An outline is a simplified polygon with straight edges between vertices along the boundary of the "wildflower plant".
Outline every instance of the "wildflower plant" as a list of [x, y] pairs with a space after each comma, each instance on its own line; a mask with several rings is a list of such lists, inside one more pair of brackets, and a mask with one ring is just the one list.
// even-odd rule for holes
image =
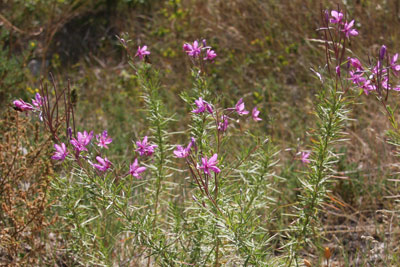
[[[238, 119], [236, 123], [241, 124], [251, 124], [256, 128], [260, 112], [255, 107], [252, 115], [254, 122], [245, 108], [244, 98], [240, 98], [234, 108], [223, 108], [213, 101], [217, 99], [209, 90], [207, 74], [203, 71], [207, 68], [192, 59], [202, 58], [196, 54], [202, 50], [191, 51], [198, 48], [198, 43], [194, 42], [193, 46], [184, 45], [184, 50], [192, 61], [193, 65], [192, 73], [193, 81], [193, 87], [191, 91], [181, 93], [182, 99], [188, 104], [191, 117], [186, 144], [177, 145], [174, 151], [174, 156], [185, 163], [190, 180], [194, 187], [191, 201], [188, 205], [185, 220], [189, 223], [186, 227], [198, 234], [190, 235], [182, 233], [189, 242], [191, 260], [203, 264], [266, 264], [268, 260], [269, 250], [265, 248], [269, 241], [270, 235], [258, 227], [262, 221], [255, 211], [254, 206], [262, 207], [267, 210], [272, 198], [267, 194], [271, 167], [276, 162], [271, 161], [271, 150], [262, 150], [271, 145], [267, 142], [263, 143], [258, 140], [256, 145], [244, 150], [244, 154], [234, 155], [224, 150], [225, 146], [236, 132], [240, 136], [240, 130], [233, 122], [230, 127], [228, 121]], [[243, 168], [251, 165], [254, 172], [247, 176], [243, 176]], [[260, 178], [254, 184], [247, 179], [259, 174]], [[243, 135], [241, 142], [254, 142], [246, 139]], [[202, 243], [213, 245], [211, 246], [198, 246]], [[261, 192], [267, 193], [263, 197], [258, 197]], [[240, 207], [247, 205], [244, 212]], [[243, 196], [252, 196], [250, 203], [248, 198]], [[248, 229], [258, 229], [253, 232]]]
[[298, 177], [302, 187], [300, 198], [300, 205], [296, 208], [298, 217], [292, 229], [293, 233], [288, 245], [289, 251], [288, 265], [299, 264], [298, 260], [300, 249], [310, 245], [315, 245], [318, 249], [318, 243], [320, 239], [320, 234], [318, 230], [320, 225], [319, 213], [321, 206], [326, 200], [330, 179], [335, 173], [335, 164], [338, 160], [338, 156], [335, 152], [335, 146], [346, 139], [344, 131], [348, 118], [349, 108], [352, 98], [350, 94], [351, 85], [342, 70], [347, 63], [346, 57], [347, 47], [352, 37], [357, 36], [359, 32], [353, 28], [354, 20], [349, 23], [345, 20], [344, 14], [340, 11], [334, 10], [321, 12], [322, 26], [319, 30], [322, 36], [325, 47], [326, 69], [321, 70], [322, 73], [315, 72], [322, 83], [316, 95], [317, 100], [315, 108], [316, 124], [314, 131], [312, 151], [302, 151], [301, 156], [301, 161], [306, 164], [306, 175]]
[[[63, 166], [65, 170], [52, 184], [61, 202], [53, 207], [64, 222], [72, 227], [61, 234], [69, 239], [68, 250], [90, 264], [111, 264], [118, 237], [130, 244], [130, 253], [135, 253], [144, 247], [145, 260], [149, 266], [154, 262], [170, 266], [176, 261], [207, 264], [264, 264], [269, 262], [269, 251], [266, 247], [272, 237], [261, 225], [268, 218], [270, 206], [273, 201], [270, 181], [275, 152], [268, 141], [262, 142], [263, 138], [241, 130], [240, 124], [257, 127], [262, 109], [253, 106], [252, 112], [246, 110], [244, 97], [239, 98], [234, 107], [220, 107], [218, 100], [209, 89], [206, 64], [213, 64], [218, 54], [203, 40], [200, 45], [198, 41], [183, 46], [193, 66], [192, 73], [193, 89], [181, 93], [181, 98], [188, 105], [187, 112], [191, 119], [184, 145], [170, 145], [171, 135], [168, 131], [169, 124], [174, 121], [164, 106], [159, 73], [146, 59], [151, 55], [147, 46], [139, 47], [135, 55], [130, 52], [129, 41], [118, 38], [130, 57], [130, 64], [135, 72], [142, 91], [148, 128], [145, 134], [133, 141], [132, 157], [123, 162], [116, 162], [108, 150], [114, 144], [106, 129], [99, 133], [86, 129], [78, 131], [74, 116], [76, 104], [72, 101], [69, 82], [64, 89], [59, 89], [53, 78], [53, 93], [45, 83], [30, 105], [22, 100], [14, 101], [15, 109], [20, 112], [39, 112], [43, 127], [50, 135], [54, 143], [52, 161]], [[225, 145], [237, 142], [243, 143], [242, 151], [235, 155], [224, 149]], [[188, 181], [175, 182], [175, 174], [186, 173], [191, 188], [179, 188]], [[89, 255], [84, 252], [99, 247], [96, 253]], [[230, 141], [236, 134], [240, 140]], [[182, 170], [175, 166], [185, 166]]]
[[[397, 54], [390, 55], [386, 46], [382, 46], [375, 57], [366, 64], [349, 52], [349, 43], [359, 35], [355, 22], [339, 10], [321, 12], [322, 27], [318, 29], [324, 43], [326, 66], [314, 72], [321, 82], [316, 94], [315, 113], [315, 128], [312, 132], [312, 146], [295, 154], [303, 171], [297, 178], [301, 187], [294, 210], [294, 219], [286, 230], [271, 231], [270, 225], [275, 223], [280, 205], [276, 200], [281, 193], [277, 185], [281, 181], [276, 173], [279, 151], [260, 127], [267, 112], [260, 103], [256, 105], [248, 95], [238, 95], [225, 102], [211, 90], [208, 66], [217, 62], [220, 56], [205, 40], [183, 43], [182, 51], [191, 67], [191, 89], [181, 89], [180, 98], [186, 114], [172, 114], [167, 107], [160, 72], [149, 61], [158, 53], [146, 44], [132, 50], [128, 37], [118, 38], [128, 55], [131, 69], [140, 89], [143, 102], [140, 111], [146, 126], [132, 134], [132, 145], [128, 147], [128, 156], [122, 159], [112, 154], [116, 138], [104, 128], [99, 132], [77, 125], [75, 115], [77, 104], [72, 97], [69, 83], [61, 90], [53, 77], [50, 83], [43, 83], [40, 91], [30, 103], [18, 98], [13, 103], [15, 112], [38, 115], [38, 120], [52, 141], [50, 158], [57, 170], [57, 176], [50, 182], [54, 192], [52, 210], [60, 216], [54, 226], [69, 225], [59, 233], [66, 239], [66, 249], [81, 265], [127, 265], [126, 258], [139, 258], [133, 264], [152, 266], [202, 265], [207, 266], [259, 266], [300, 265], [300, 254], [308, 247], [320, 249], [320, 212], [330, 188], [330, 180], [336, 172], [335, 167], [338, 160], [337, 146], [345, 140], [345, 129], [354, 93], [358, 92], [376, 96], [383, 105], [395, 131], [391, 134], [394, 144], [400, 144], [400, 136], [394, 112], [387, 103], [389, 92], [400, 90], [396, 82], [400, 71]], [[189, 121], [187, 126], [180, 121]]]

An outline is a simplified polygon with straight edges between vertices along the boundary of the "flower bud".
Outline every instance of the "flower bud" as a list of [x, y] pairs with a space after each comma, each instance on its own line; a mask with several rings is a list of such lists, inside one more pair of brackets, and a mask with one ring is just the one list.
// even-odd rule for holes
[[335, 68], [337, 76], [340, 77], [340, 73], [341, 75], [340, 70], [340, 66], [336, 66], [336, 70]]
[[382, 45], [379, 52], [379, 60], [383, 60], [385, 56], [386, 52], [387, 49], [385, 45]]
[[67, 135], [68, 139], [71, 139], [72, 137], [72, 131], [71, 127], [68, 127], [67, 131]]
[[328, 25], [330, 20], [330, 17], [329, 10], [324, 10], [324, 14], [326, 25]]

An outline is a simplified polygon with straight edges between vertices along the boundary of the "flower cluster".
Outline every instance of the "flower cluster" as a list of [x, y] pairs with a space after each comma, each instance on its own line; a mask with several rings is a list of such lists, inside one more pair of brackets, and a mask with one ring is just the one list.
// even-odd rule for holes
[[[363, 66], [360, 61], [356, 58], [348, 58], [349, 80], [351, 81], [367, 95], [376, 90], [379, 95], [382, 93], [382, 89], [385, 90], [391, 90], [400, 91], [400, 85], [393, 85], [392, 83], [393, 79], [391, 78], [398, 76], [400, 70], [400, 66], [397, 62], [398, 58], [398, 52], [391, 57], [389, 57], [386, 46], [384, 44], [380, 49], [377, 57], [376, 64], [369, 66]], [[385, 60], [386, 57], [391, 60]], [[390, 75], [391, 72], [394, 75]], [[389, 62], [386, 64], [384, 63]]]
[[[219, 154], [215, 153], [209, 158], [202, 155], [198, 158], [194, 155], [192, 155], [192, 148], [196, 148], [195, 140], [192, 136], [191, 142], [185, 147], [178, 144], [173, 152], [176, 158], [186, 158], [186, 161], [196, 181], [201, 180], [201, 175], [199, 176], [198, 172], [193, 171], [193, 169], [201, 170], [206, 177], [210, 176], [211, 172], [220, 173], [221, 170], [217, 167], [218, 162], [217, 160]], [[212, 105], [201, 97], [199, 97], [194, 103], [196, 107], [192, 112], [193, 114], [207, 113], [211, 114], [211, 117], [215, 120], [218, 136], [223, 132], [227, 132], [230, 117], [228, 115], [235, 113], [240, 116], [248, 115], [251, 111], [246, 110], [243, 98], [240, 98], [236, 104], [235, 107], [224, 109], [222, 115], [218, 114], [218, 110], [215, 110]], [[256, 122], [263, 120], [259, 116], [260, 112], [256, 106], [252, 110], [251, 115], [252, 119]], [[208, 183], [204, 182], [205, 186]], [[197, 161], [202, 163], [196, 163]]]
[[[68, 143], [60, 143], [54, 144], [54, 154], [50, 157], [54, 160], [63, 162], [69, 155], [73, 154], [72, 160], [74, 160], [83, 168], [82, 162], [86, 162], [91, 166], [98, 171], [105, 172], [109, 170], [112, 166], [112, 162], [106, 157], [99, 155], [100, 152], [96, 151], [95, 162], [94, 164], [90, 159], [89, 147], [93, 139], [94, 135], [93, 131], [87, 132], [89, 131], [78, 132], [74, 138], [70, 126], [67, 130], [67, 137], [69, 141], [70, 149], [75, 152], [70, 154]], [[14, 109], [21, 112], [36, 111], [41, 113], [41, 109], [46, 102], [46, 98], [41, 96], [38, 92], [32, 102], [32, 104], [26, 102], [21, 99], [13, 100]], [[138, 152], [140, 156], [152, 156], [158, 145], [153, 144], [149, 144], [147, 135], [142, 140], [135, 143], [137, 147], [136, 152]], [[96, 145], [101, 148], [108, 149], [108, 145], [112, 143], [113, 139], [108, 134], [107, 130], [104, 130], [101, 134], [97, 134], [96, 137], [97, 142]], [[133, 162], [129, 167], [129, 174], [138, 179], [143, 178], [139, 175], [146, 170], [146, 167], [140, 166], [136, 157]], [[141, 49], [140, 46], [136, 55], [141, 59], [145, 56], [151, 54], [147, 50], [147, 46], [143, 46]], [[57, 135], [56, 137], [57, 141], [59, 139]], [[83, 152], [88, 152], [84, 154]]]
[[342, 12], [334, 10], [331, 11], [331, 17], [327, 20], [332, 24], [337, 25], [340, 32], [343, 32], [346, 38], [350, 38], [350, 36], [356, 36], [358, 35], [358, 31], [357, 30], [353, 28], [354, 24], [354, 20], [350, 21], [351, 22], [345, 21], [343, 20], [344, 16]]
[[209, 103], [205, 102], [201, 97], [197, 100], [195, 100], [195, 103], [197, 107], [198, 108], [192, 111], [194, 113], [201, 113], [207, 110], [207, 112], [211, 113], [212, 115], [213, 111], [212, 107]]
[[44, 97], [43, 97], [38, 93], [35, 94], [35, 99], [32, 99], [32, 104], [27, 103], [22, 100], [23, 99], [18, 99], [13, 101], [15, 111], [16, 110], [22, 112], [34, 111], [41, 112], [41, 108], [46, 100]]
[[138, 152], [140, 156], [151, 156], [154, 152], [155, 148], [159, 147], [155, 144], [151, 145], [148, 143], [148, 138], [146, 135], [141, 142], [140, 140], [136, 142], [136, 146], [137, 146], [136, 152]]
[[108, 134], [107, 129], [106, 131], [105, 129], [101, 135], [96, 135], [96, 140], [97, 138], [98, 144], [96, 144], [100, 147], [108, 149], [108, 146], [106, 146], [112, 142], [112, 140], [109, 136], [108, 138]]
[[192, 146], [194, 147], [196, 146], [195, 141], [195, 140], [192, 136], [191, 141], [186, 148], [183, 147], [179, 145], [176, 148], [173, 152], [177, 158], [185, 158], [189, 156], [191, 151]]
[[93, 139], [93, 131], [92, 131], [89, 133], [87, 133], [87, 131], [82, 132], [84, 133], [78, 132], [77, 134], [77, 138], [72, 138], [70, 142], [73, 145], [76, 152], [78, 154], [83, 151], [87, 151], [89, 150], [85, 147], [90, 144], [92, 137]]
[[203, 58], [204, 61], [210, 61], [212, 62], [217, 56], [216, 52], [209, 46], [206, 45], [206, 40], [203, 40], [201, 45], [196, 39], [192, 44], [186, 43], [183, 45], [183, 49], [187, 54], [189, 56], [192, 58], [200, 58], [201, 56], [202, 51], [205, 51], [205, 54]]
[[[80, 153], [83, 151], [88, 151], [88, 146], [93, 138], [93, 131], [89, 132], [86, 131], [77, 133], [77, 138], [71, 138], [70, 142], [73, 147], [75, 151], [75, 155], [76, 159], [80, 158]], [[142, 141], [136, 141], [137, 147], [138, 147], [136, 151], [141, 155], [151, 156], [154, 152], [154, 150], [158, 145], [150, 145], [147, 140], [147, 136], [146, 135]], [[97, 163], [93, 163], [88, 159], [88, 163], [94, 167], [97, 171], [104, 172], [111, 168], [112, 164], [106, 157], [96, 156]], [[54, 146], [56, 150], [54, 156], [53, 154], [52, 159], [62, 161], [66, 158], [69, 153], [65, 144], [61, 143], [60, 145], [56, 144]], [[129, 174], [138, 179], [143, 178], [139, 175], [146, 170], [146, 167], [139, 166], [137, 157], [131, 165], [130, 163]], [[95, 135], [98, 142], [97, 146], [108, 149], [108, 145], [112, 142], [112, 138], [109, 137], [107, 130], [103, 130], [102, 134]], [[81, 157], [86, 159], [88, 157]]]
[[[212, 105], [205, 101], [200, 97], [198, 100], [195, 100], [196, 109], [192, 110], [192, 113], [196, 113], [196, 114], [205, 112], [206, 111], [211, 114], [214, 115], [214, 111]], [[230, 113], [235, 112], [240, 116], [247, 115], [251, 112], [245, 109], [245, 104], [243, 100], [243, 98], [240, 98], [238, 102], [236, 103], [235, 107], [225, 109]], [[228, 114], [224, 114], [220, 117], [220, 121], [218, 123], [218, 127], [217, 127], [219, 131], [224, 132], [227, 130], [230, 117], [228, 117]], [[256, 122], [263, 120], [259, 117], [260, 112], [257, 108], [256, 106], [255, 106], [252, 111], [251, 115], [253, 120]]]
[[[386, 46], [382, 45], [377, 54], [375, 60], [370, 60], [371, 63], [368, 67], [363, 65], [357, 57], [347, 57], [348, 80], [350, 81], [367, 95], [374, 91], [380, 96], [382, 96], [382, 92], [390, 90], [400, 91], [400, 85], [393, 84], [393, 77], [399, 76], [400, 68], [400, 64], [397, 63], [398, 57], [397, 53], [390, 57]], [[344, 19], [344, 14], [339, 11], [333, 10], [329, 13], [328, 11], [325, 12], [326, 18], [327, 27], [322, 29], [330, 32], [332, 29], [336, 29], [341, 36], [338, 40], [344, 41], [352, 36], [358, 36], [358, 31], [354, 27], [354, 20], [348, 21]], [[343, 52], [338, 51], [338, 48], [345, 49], [345, 46], [341, 43], [332, 46], [332, 50], [335, 50], [336, 63], [337, 65], [335, 69], [337, 77], [341, 77], [341, 66], [345, 65], [342, 59]], [[336, 42], [335, 37], [331, 40], [332, 44]]]
[[[245, 109], [245, 104], [243, 100], [243, 98], [240, 98], [238, 102], [236, 104], [234, 108], [229, 108], [226, 110], [232, 111], [236, 111], [236, 113], [240, 116], [247, 115], [250, 113], [249, 111]], [[251, 113], [252, 118], [255, 122], [260, 121], [263, 119], [259, 118], [260, 111], [258, 110], [256, 106], [252, 109], [252, 115]]]

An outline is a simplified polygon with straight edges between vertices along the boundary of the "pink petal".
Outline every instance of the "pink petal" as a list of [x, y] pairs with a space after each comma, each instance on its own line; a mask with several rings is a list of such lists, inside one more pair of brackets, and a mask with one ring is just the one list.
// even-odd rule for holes
[[216, 163], [217, 162], [217, 158], [218, 156], [219, 155], [215, 154], [209, 159], [209, 163]]
[[211, 166], [210, 169], [216, 173], [220, 173], [221, 170], [217, 167], [215, 166]]
[[136, 173], [141, 173], [145, 171], [146, 169], [146, 167], [139, 167], [136, 169]]

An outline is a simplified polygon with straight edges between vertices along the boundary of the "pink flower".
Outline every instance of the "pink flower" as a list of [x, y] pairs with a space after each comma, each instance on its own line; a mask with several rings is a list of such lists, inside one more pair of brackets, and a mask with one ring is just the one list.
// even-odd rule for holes
[[332, 18], [330, 19], [330, 23], [339, 24], [342, 22], [343, 17], [343, 13], [339, 12], [335, 10], [332, 10], [331, 13]]
[[257, 121], [261, 121], [262, 119], [258, 117], [260, 112], [260, 111], [257, 110], [257, 107], [254, 107], [252, 111], [252, 116], [253, 120], [257, 122]]
[[245, 110], [245, 105], [243, 101], [243, 98], [241, 98], [237, 103], [235, 106], [235, 108], [236, 112], [240, 115], [245, 115], [249, 114], [249, 111]]
[[338, 77], [340, 77], [341, 73], [340, 70], [340, 66], [336, 66], [335, 70]]
[[363, 70], [361, 63], [357, 58], [351, 58], [349, 57], [348, 59], [348, 63], [352, 66], [356, 68], [358, 70]]
[[213, 111], [212, 106], [205, 101], [200, 97], [198, 100], [195, 100], [195, 103], [197, 107], [198, 108], [192, 111], [194, 113], [201, 113], [205, 111], [206, 109], [209, 113], [213, 113]]
[[72, 138], [70, 142], [74, 147], [77, 152], [86, 151], [88, 151], [86, 147], [90, 142], [93, 137], [93, 131], [91, 131], [88, 135], [87, 131], [84, 131], [84, 133], [78, 132], [77, 137], [77, 139], [73, 138]]
[[207, 157], [205, 157], [202, 158], [202, 165], [198, 168], [203, 170], [205, 174], [211, 175], [210, 170], [214, 172], [215, 173], [219, 173], [220, 171], [220, 169], [215, 165], [218, 163], [217, 159], [218, 155], [216, 154], [215, 154], [208, 160]]
[[130, 170], [129, 173], [134, 177], [138, 179], [141, 179], [140, 173], [144, 172], [146, 169], [146, 167], [140, 167], [138, 163], [137, 159], [135, 159], [134, 164], [133, 162], [130, 166]]
[[94, 167], [100, 171], [102, 171], [103, 172], [108, 170], [111, 166], [111, 162], [105, 157], [104, 159], [99, 156], [97, 156], [96, 159], [97, 160], [99, 164], [93, 164]]
[[229, 117], [225, 115], [222, 115], [221, 117], [221, 121], [219, 121], [218, 126], [218, 131], [225, 132], [227, 130], [229, 121], [228, 122], [229, 118]]
[[383, 68], [381, 61], [378, 61], [376, 66], [372, 69], [372, 74], [374, 74], [370, 76], [370, 80], [374, 75], [382, 77], [384, 75], [387, 73], [387, 69], [385, 68]]
[[177, 158], [185, 158], [189, 156], [191, 149], [192, 146], [195, 146], [195, 140], [192, 136], [191, 141], [186, 148], [183, 147], [179, 145], [178, 144], [176, 148], [173, 152]]
[[361, 85], [360, 84], [365, 82], [366, 79], [363, 77], [361, 76], [363, 76], [363, 72], [358, 72], [350, 71], [350, 77], [349, 79], [355, 84]]
[[[387, 90], [392, 90], [399, 91], [400, 89], [398, 85], [395, 87], [394, 88], [390, 82], [389, 84], [389, 81], [388, 76], [387, 76], [383, 77], [383, 78], [381, 82], [382, 87]], [[374, 88], [375, 90], [375, 87]]]
[[135, 57], [137, 56], [141, 59], [139, 60], [143, 60], [143, 59], [146, 55], [150, 55], [150, 51], [147, 51], [147, 46], [145, 45], [141, 48], [139, 45], [136, 55], [135, 53]]
[[36, 93], [35, 95], [35, 99], [32, 100], [32, 103], [35, 107], [40, 108], [43, 104], [44, 100], [39, 93]]
[[358, 35], [358, 31], [354, 29], [352, 29], [352, 28], [354, 24], [354, 20], [353, 19], [350, 23], [346, 22], [344, 25], [342, 30], [345, 34], [345, 36], [349, 38], [351, 36], [356, 36]]
[[204, 60], [208, 60], [212, 61], [217, 55], [214, 50], [208, 49], [206, 53], [206, 56], [202, 59]]
[[57, 160], [63, 161], [68, 154], [66, 147], [67, 146], [63, 143], [60, 144], [62, 145], [54, 144], [55, 151], [56, 150], [55, 154], [51, 157], [52, 159]]
[[397, 76], [400, 71], [400, 65], [396, 64], [396, 63], [398, 59], [398, 53], [396, 53], [392, 58], [390, 64], [390, 66], [394, 72], [395, 76], [396, 74]]
[[302, 151], [304, 152], [301, 152], [301, 161], [304, 163], [310, 163], [309, 156], [310, 156], [310, 152], [306, 151]]
[[361, 85], [360, 86], [361, 89], [363, 89], [365, 94], [368, 95], [369, 93], [370, 92], [374, 90], [375, 90], [375, 86], [371, 84], [371, 80], [365, 80], [363, 84]]
[[34, 109], [32, 105], [25, 102], [21, 99], [17, 100], [14, 100], [13, 103], [15, 105], [15, 109], [18, 111], [22, 111], [20, 112], [26, 111], [30, 111]]
[[179, 145], [178, 145], [174, 151], [173, 152], [177, 158], [184, 158], [188, 157], [190, 153], [190, 149], [188, 149], [188, 147], [185, 148]]
[[199, 45], [197, 40], [193, 42], [193, 45], [186, 43], [183, 46], [184, 51], [190, 56], [194, 58], [200, 55], [201, 51], [201, 47]]
[[112, 142], [112, 140], [109, 136], [108, 138], [108, 134], [107, 130], [104, 130], [102, 134], [103, 135], [96, 135], [96, 138], [99, 143], [97, 145], [104, 148], [108, 149], [108, 146], [106, 146]]
[[183, 50], [188, 53], [188, 52], [192, 50], [192, 45], [191, 45], [187, 43], [186, 42], [183, 46]]
[[139, 154], [141, 156], [145, 155], [146, 156], [151, 156], [154, 152], [155, 148], [159, 147], [156, 145], [150, 145], [148, 142], [148, 138], [149, 137], [145, 136], [142, 142], [140, 140], [136, 142], [137, 148], [136, 150]]

